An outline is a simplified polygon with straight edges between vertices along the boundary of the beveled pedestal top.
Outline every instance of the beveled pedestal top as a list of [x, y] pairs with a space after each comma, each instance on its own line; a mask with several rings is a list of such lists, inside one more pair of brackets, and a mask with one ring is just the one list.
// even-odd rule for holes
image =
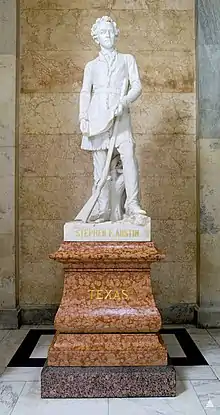
[[50, 258], [63, 263], [78, 262], [78, 261], [83, 262], [102, 260], [106, 262], [113, 262], [116, 260], [123, 261], [148, 262], [155, 262], [164, 259], [165, 255], [156, 248], [154, 242], [108, 242], [63, 242], [57, 252], [50, 255]]

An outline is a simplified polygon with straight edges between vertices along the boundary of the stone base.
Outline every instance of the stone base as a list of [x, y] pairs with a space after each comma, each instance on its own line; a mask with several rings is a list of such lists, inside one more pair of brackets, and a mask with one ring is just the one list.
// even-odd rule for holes
[[159, 310], [162, 316], [163, 325], [164, 324], [197, 324], [197, 312], [198, 306], [194, 303], [178, 303], [176, 304], [170, 305], [166, 307], [160, 307], [159, 305]]
[[197, 323], [198, 327], [209, 328], [216, 328], [220, 327], [220, 307], [217, 307], [211, 306], [206, 308], [204, 307], [200, 307], [197, 312]]
[[42, 370], [41, 379], [41, 398], [114, 398], [137, 397], [172, 397], [176, 396], [176, 377], [175, 370], [172, 366], [142, 367], [53, 367], [46, 364]]
[[69, 334], [57, 333], [48, 351], [48, 366], [58, 366], [62, 367], [67, 366], [115, 366], [158, 366], [167, 365], [167, 350], [161, 337], [157, 334]]
[[15, 329], [19, 328], [20, 324], [20, 310], [19, 308], [15, 308], [13, 309], [1, 309], [0, 312], [0, 329]]

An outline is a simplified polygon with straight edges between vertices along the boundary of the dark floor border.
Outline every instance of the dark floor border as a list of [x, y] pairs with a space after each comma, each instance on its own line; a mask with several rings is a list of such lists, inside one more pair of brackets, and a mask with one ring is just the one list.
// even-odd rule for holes
[[[208, 365], [208, 364], [196, 345], [189, 334], [185, 328], [172, 328], [170, 329], [163, 329], [159, 332], [162, 334], [174, 334], [176, 337], [186, 356], [182, 358], [169, 358], [169, 364], [176, 366], [191, 366]], [[43, 367], [47, 359], [39, 358], [30, 358], [31, 355], [41, 335], [49, 334], [52, 335], [56, 332], [54, 330], [38, 329], [31, 329], [23, 341], [15, 354], [7, 366], [12, 367]], [[137, 335], [142, 334], [148, 334], [144, 333], [132, 333]]]
[[30, 329], [20, 346], [10, 361], [8, 365], [8, 367], [43, 367], [46, 361], [46, 358], [30, 358], [30, 357], [38, 342], [42, 334], [43, 335], [51, 335], [55, 334], [55, 330], [49, 329], [51, 330], [43, 329]]
[[[196, 312], [197, 308], [196, 304], [181, 303], [165, 307], [159, 307], [159, 310], [162, 316], [163, 324], [196, 324], [196, 318], [197, 314]], [[21, 308], [21, 324], [31, 324], [35, 325], [44, 324], [53, 324], [54, 320], [58, 307], [59, 306], [47, 306], [39, 308]]]

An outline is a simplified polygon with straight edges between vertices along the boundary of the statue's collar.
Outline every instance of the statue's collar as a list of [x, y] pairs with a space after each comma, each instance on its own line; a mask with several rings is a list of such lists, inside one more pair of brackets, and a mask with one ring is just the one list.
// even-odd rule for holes
[[115, 49], [110, 53], [106, 52], [106, 54], [104, 51], [100, 51], [99, 54], [99, 59], [102, 60], [112, 60], [116, 57], [117, 53], [116, 49]]

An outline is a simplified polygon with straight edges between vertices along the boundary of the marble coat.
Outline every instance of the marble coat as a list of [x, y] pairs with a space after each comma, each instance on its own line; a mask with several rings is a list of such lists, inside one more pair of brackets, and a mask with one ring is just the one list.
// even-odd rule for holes
[[83, 136], [82, 141], [81, 148], [87, 150], [93, 151], [100, 150], [107, 150], [112, 133], [114, 114], [115, 110], [119, 104], [122, 87], [125, 78], [128, 82], [128, 91], [124, 99], [126, 106], [120, 119], [116, 143], [116, 148], [122, 143], [126, 141], [133, 141], [130, 117], [129, 104], [136, 100], [141, 93], [141, 84], [138, 70], [135, 58], [129, 54], [124, 54], [113, 51], [110, 56], [100, 52], [97, 58], [87, 63], [85, 67], [82, 88], [80, 94], [80, 107], [79, 120], [84, 119], [89, 120], [90, 130], [90, 136]]

